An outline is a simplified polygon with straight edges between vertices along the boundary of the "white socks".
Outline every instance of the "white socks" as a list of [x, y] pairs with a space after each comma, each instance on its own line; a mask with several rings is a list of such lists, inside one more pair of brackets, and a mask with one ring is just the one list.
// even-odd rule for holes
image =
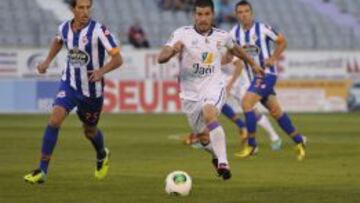
[[275, 132], [274, 128], [273, 128], [271, 123], [266, 115], [261, 115], [260, 121], [259, 119], [257, 123], [266, 131], [270, 138], [272, 142], [280, 139], [278, 134]]
[[214, 129], [210, 131], [210, 144], [211, 144], [215, 155], [218, 159], [218, 164], [223, 163], [228, 164], [227, 156], [226, 152], [226, 148], [225, 133], [222, 127], [220, 126], [219, 126]]

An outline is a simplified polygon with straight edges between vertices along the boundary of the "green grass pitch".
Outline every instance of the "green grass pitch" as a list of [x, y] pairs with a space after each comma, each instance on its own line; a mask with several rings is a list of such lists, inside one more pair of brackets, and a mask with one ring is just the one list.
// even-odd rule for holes
[[[40, 156], [41, 139], [44, 127], [47, 122], [47, 115], [0, 115], [0, 203], [19, 202], [35, 203], [42, 202], [84, 202], [88, 203], [97, 202], [201, 202], [251, 202], [278, 203], [287, 202], [296, 203], [323, 202], [360, 203], [360, 113], [351, 114], [293, 114], [292, 117], [298, 128], [308, 137], [307, 158], [304, 162], [297, 162], [292, 142], [277, 128], [284, 141], [284, 148], [278, 152], [271, 151], [268, 140], [261, 129], [258, 135], [261, 150], [257, 156], [246, 159], [237, 159], [233, 155], [238, 149], [237, 129], [223, 117], [221, 119], [227, 134], [228, 153], [233, 175], [230, 181], [225, 182], [216, 177], [210, 161], [210, 156], [205, 152], [182, 145], [179, 141], [169, 138], [189, 131], [185, 117], [181, 115], [103, 115], [99, 126], [104, 131], [106, 142], [112, 153], [109, 175], [103, 182], [98, 182], [94, 179], [95, 155], [91, 145], [82, 134], [80, 123], [74, 114], [67, 119], [61, 131], [51, 164], [47, 182], [42, 185], [29, 185], [23, 181], [23, 176], [36, 167]], [[164, 193], [164, 181], [167, 174], [174, 170], [184, 170], [192, 176], [193, 187], [190, 197], [170, 197]]]

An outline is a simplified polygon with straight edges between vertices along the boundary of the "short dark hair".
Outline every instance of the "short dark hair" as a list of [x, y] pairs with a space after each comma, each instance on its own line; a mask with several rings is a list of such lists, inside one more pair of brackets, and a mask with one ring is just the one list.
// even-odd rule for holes
[[202, 7], [200, 8], [206, 7], [210, 7], [213, 12], [214, 12], [214, 4], [212, 0], [196, 0], [194, 4], [193, 10], [194, 12], [196, 11], [196, 7]]
[[250, 8], [250, 10], [252, 10], [252, 6], [251, 3], [246, 0], [242, 0], [238, 2], [235, 7], [235, 11], [239, 6], [249, 6]]
[[[67, 0], [68, 4], [69, 2], [70, 7], [75, 8], [77, 4], [77, 0]], [[93, 1], [91, 0], [90, 1], [92, 6]]]

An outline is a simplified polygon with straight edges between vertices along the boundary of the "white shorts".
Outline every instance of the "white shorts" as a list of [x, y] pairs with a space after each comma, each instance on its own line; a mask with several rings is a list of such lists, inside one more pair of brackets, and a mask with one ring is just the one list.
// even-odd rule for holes
[[214, 91], [210, 94], [202, 98], [202, 100], [198, 101], [194, 101], [183, 99], [182, 100], [182, 111], [186, 114], [188, 121], [189, 124], [192, 130], [192, 132], [196, 134], [203, 133], [206, 128], [206, 125], [203, 118], [202, 110], [205, 105], [208, 104], [214, 105], [218, 110], [218, 114], [220, 114], [222, 106], [225, 104], [225, 92], [224, 88], [219, 91]]

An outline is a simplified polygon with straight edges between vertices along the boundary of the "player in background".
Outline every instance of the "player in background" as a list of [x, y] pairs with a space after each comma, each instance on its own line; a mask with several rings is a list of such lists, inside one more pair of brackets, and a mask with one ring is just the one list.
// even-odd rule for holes
[[218, 121], [218, 116], [225, 101], [225, 86], [221, 69], [221, 64], [222, 52], [224, 48], [229, 50], [232, 54], [246, 61], [253, 69], [257, 74], [263, 74], [263, 71], [251, 58], [247, 56], [243, 49], [234, 42], [228, 32], [213, 27], [214, 11], [214, 5], [212, 0], [197, 0], [194, 5], [193, 13], [194, 25], [181, 27], [176, 30], [162, 49], [158, 57], [158, 63], [167, 63], [173, 56], [178, 56], [180, 63], [179, 84], [180, 82], [180, 96], [182, 104], [182, 110], [187, 116], [189, 124], [195, 134], [202, 134], [209, 133], [209, 140], [200, 141], [206, 150], [212, 153], [213, 157], [213, 163], [217, 170], [219, 176], [226, 180], [231, 177], [230, 166], [227, 158], [226, 147], [225, 133], [222, 127]]
[[[241, 103], [246, 92], [250, 84], [249, 80], [244, 72], [243, 67], [243, 62], [239, 60], [235, 60], [230, 63], [225, 65], [224, 64], [222, 69], [225, 77], [226, 83], [227, 100], [225, 105], [223, 106], [222, 111], [223, 114], [237, 124], [237, 120], [240, 119], [233, 109], [233, 108], [230, 104], [241, 106]], [[271, 142], [271, 146], [272, 150], [276, 151], [281, 149], [282, 141], [279, 136], [275, 131], [271, 123], [268, 118], [265, 114], [260, 113], [260, 104], [258, 103], [254, 108], [256, 113], [257, 119], [257, 124], [265, 130], [269, 137]], [[245, 134], [241, 134], [242, 143], [245, 143], [247, 140], [247, 133]]]
[[[297, 159], [302, 161], [305, 157], [305, 146], [303, 136], [296, 130], [289, 117], [282, 109], [279, 103], [274, 89], [277, 79], [277, 69], [275, 65], [278, 59], [285, 49], [287, 44], [284, 35], [275, 31], [273, 28], [265, 24], [253, 20], [253, 12], [251, 4], [248, 1], [244, 0], [237, 3], [235, 8], [236, 14], [239, 20], [239, 24], [233, 27], [231, 34], [238, 44], [246, 50], [248, 54], [252, 56], [256, 62], [258, 62], [265, 72], [265, 75], [260, 75], [255, 72], [254, 73], [245, 61], [245, 65], [246, 71], [251, 81], [251, 84], [243, 99], [242, 106], [245, 113], [246, 124], [249, 135], [248, 144], [239, 155], [241, 157], [246, 157], [255, 153], [257, 148], [256, 138], [255, 140], [257, 118], [254, 109], [255, 105], [260, 102], [268, 109], [272, 117], [277, 120], [278, 123], [282, 130], [290, 136], [296, 144]], [[270, 44], [271, 42], [275, 42], [275, 50], [272, 52]]]
[[[104, 75], [109, 72], [121, 66], [122, 60], [118, 45], [107, 28], [90, 18], [92, 4], [92, 0], [72, 0], [70, 3], [74, 18], [61, 24], [59, 27], [57, 36], [52, 43], [49, 53], [45, 61], [38, 65], [37, 69], [40, 74], [45, 74], [51, 62], [65, 45], [68, 55], [66, 62], [66, 68], [61, 79], [59, 91], [53, 105], [53, 109], [44, 133], [39, 168], [24, 177], [25, 181], [32, 183], [43, 183], [46, 179], [48, 172], [48, 168], [51, 157], [57, 141], [59, 132], [63, 122], [72, 110], [77, 106], [77, 114], [83, 125], [84, 134], [92, 144], [95, 149], [97, 161], [95, 171], [95, 178], [101, 180], [105, 178], [107, 174], [109, 165], [109, 151], [104, 144], [103, 134], [97, 127], [103, 104]], [[111, 58], [109, 62], [105, 63], [105, 57], [107, 51]]]

